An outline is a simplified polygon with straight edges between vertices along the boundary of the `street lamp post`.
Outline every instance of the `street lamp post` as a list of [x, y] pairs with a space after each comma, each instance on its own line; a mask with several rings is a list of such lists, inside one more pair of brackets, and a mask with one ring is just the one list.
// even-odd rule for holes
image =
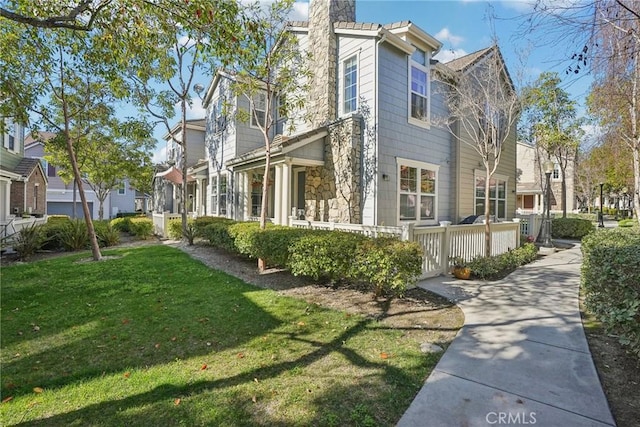
[[603, 188], [604, 184], [605, 183], [601, 182], [599, 183], [600, 187], [600, 204], [599, 219], [599, 223], [598, 227], [603, 228], [604, 226], [603, 207]]
[[544, 221], [544, 228], [543, 241], [542, 246], [546, 248], [552, 248], [553, 246], [551, 238], [551, 222], [550, 213], [551, 197], [550, 178], [555, 166], [553, 161], [549, 160], [544, 163], [544, 167], [546, 179], [546, 217]]
[[628, 211], [628, 204], [627, 200], [628, 196], [628, 189], [626, 186], [622, 188], [623, 197], [622, 210], [622, 214], [623, 218], [627, 218], [628, 214], [627, 209]]

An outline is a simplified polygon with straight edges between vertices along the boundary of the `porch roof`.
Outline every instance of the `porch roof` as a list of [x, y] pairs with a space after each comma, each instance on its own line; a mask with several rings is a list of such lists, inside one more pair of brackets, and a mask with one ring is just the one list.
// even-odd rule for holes
[[[328, 129], [325, 125], [291, 137], [287, 137], [282, 135], [277, 135], [272, 142], [270, 149], [271, 158], [281, 155], [291, 155], [293, 151], [324, 138], [328, 133]], [[227, 165], [231, 167], [238, 167], [265, 160], [266, 156], [266, 149], [262, 147], [248, 152], [228, 161]]]
[[517, 194], [541, 194], [543, 193], [541, 189], [540, 188], [539, 184], [532, 182], [528, 182], [526, 183], [518, 183], [517, 186], [516, 190]]
[[163, 178], [173, 183], [178, 184], [182, 184], [182, 173], [178, 169], [173, 166], [170, 167], [170, 168], [162, 172], [158, 173], [154, 176]]

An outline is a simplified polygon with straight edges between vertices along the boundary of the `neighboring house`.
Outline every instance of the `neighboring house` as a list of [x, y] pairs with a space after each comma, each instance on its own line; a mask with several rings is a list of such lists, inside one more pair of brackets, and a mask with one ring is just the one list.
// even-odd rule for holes
[[43, 216], [47, 214], [46, 201], [47, 179], [39, 162], [25, 157], [24, 144], [24, 127], [7, 118], [2, 118], [2, 145], [0, 149], [0, 224], [5, 224], [13, 218], [25, 215]]
[[[546, 176], [541, 166], [547, 158], [545, 154], [540, 152], [535, 146], [522, 142], [517, 142], [517, 163], [519, 175], [517, 187], [517, 211], [522, 214], [537, 213], [544, 213]], [[551, 191], [551, 204], [550, 211], [555, 212], [562, 212], [562, 177], [559, 165], [555, 161], [555, 167], [550, 177]], [[574, 161], [569, 161], [566, 170], [566, 191], [567, 213], [576, 210], [577, 204], [574, 188], [574, 176], [575, 170]]]
[[[26, 137], [24, 151], [26, 157], [39, 160], [42, 169], [48, 180], [49, 184], [46, 190], [46, 197], [47, 214], [52, 215], [65, 215], [72, 216], [73, 212], [74, 192], [73, 182], [65, 183], [58, 174], [57, 168], [46, 160], [45, 142], [56, 136], [51, 132], [39, 132], [37, 139], [30, 135]], [[104, 219], [113, 218], [120, 212], [135, 212], [135, 190], [130, 188], [126, 179], [120, 188], [112, 190], [104, 201]], [[92, 219], [99, 219], [99, 201], [95, 193], [88, 184], [84, 184], [84, 189], [89, 209], [92, 213]], [[76, 218], [85, 218], [79, 195], [76, 191]]]
[[[434, 118], [448, 116], [441, 84], [436, 78], [443, 74], [465, 72], [479, 65], [490, 55], [499, 55], [497, 48], [488, 48], [444, 64], [432, 59], [442, 44], [408, 20], [387, 25], [355, 22], [355, 1], [311, 0], [309, 22], [293, 22], [288, 29], [298, 37], [299, 48], [311, 52], [313, 75], [306, 108], [310, 121], [296, 121], [293, 133], [287, 132], [286, 118], [276, 117], [276, 134], [271, 150], [269, 215], [274, 223], [285, 224], [290, 214], [312, 220], [357, 223], [368, 225], [435, 225], [442, 221], [458, 222], [468, 215], [483, 215], [484, 171], [479, 157], [471, 147], [459, 142], [444, 128], [435, 124]], [[245, 220], [259, 216], [265, 159], [265, 150], [261, 134], [253, 124], [233, 120], [233, 110], [248, 109], [248, 100], [232, 95], [228, 87], [234, 76], [218, 71], [207, 91], [203, 104], [207, 108], [205, 158], [188, 172], [194, 177], [196, 212]], [[504, 145], [501, 163], [492, 182], [492, 214], [501, 220], [512, 219], [516, 208], [516, 162], [515, 129], [511, 129], [512, 138]]]
[[[154, 177], [154, 202], [153, 211], [159, 213], [167, 211], [174, 213], [181, 212], [181, 203], [180, 190], [182, 183], [182, 146], [177, 141], [183, 142], [183, 135], [181, 123], [177, 123], [165, 136], [167, 159], [165, 164], [157, 165]], [[186, 120], [186, 130], [185, 139], [187, 148], [185, 161], [188, 168], [193, 167], [203, 162], [203, 158], [205, 154], [205, 119]], [[207, 211], [200, 208], [201, 204], [197, 200], [203, 200], [203, 196], [199, 193], [199, 188], [207, 188], [207, 183], [203, 182], [203, 177], [198, 178], [191, 172], [187, 180], [188, 193], [187, 212], [195, 212], [200, 215], [206, 215]], [[205, 181], [209, 178], [204, 176]]]

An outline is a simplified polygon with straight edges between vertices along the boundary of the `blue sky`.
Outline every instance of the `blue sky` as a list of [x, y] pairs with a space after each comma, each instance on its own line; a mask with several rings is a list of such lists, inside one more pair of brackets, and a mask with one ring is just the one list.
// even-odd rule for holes
[[[561, 32], [549, 34], [549, 27], [528, 34], [522, 29], [527, 17], [532, 11], [535, 0], [498, 0], [490, 1], [468, 0], [356, 0], [356, 19], [360, 22], [371, 22], [383, 24], [399, 21], [409, 20], [442, 42], [443, 46], [436, 58], [444, 62], [492, 45], [495, 34], [510, 73], [517, 86], [530, 83], [543, 71], [557, 71], [563, 79], [563, 86], [581, 105], [589, 88], [590, 80], [588, 75], [566, 75], [565, 71], [570, 64], [568, 60], [576, 48], [580, 41], [572, 41], [568, 35], [562, 40]], [[308, 15], [308, 1], [300, 1], [295, 4], [292, 20], [306, 20]], [[162, 160], [164, 143], [161, 139], [167, 130], [158, 125], [155, 134], [159, 141], [154, 159]], [[195, 96], [194, 107], [189, 117], [204, 117], [204, 112]], [[200, 82], [207, 86], [209, 81]], [[550, 0], [557, 2], [570, 0]]]

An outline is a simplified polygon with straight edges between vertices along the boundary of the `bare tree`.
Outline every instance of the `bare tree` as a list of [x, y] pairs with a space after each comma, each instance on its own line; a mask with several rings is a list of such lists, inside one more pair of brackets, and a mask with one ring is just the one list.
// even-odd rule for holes
[[509, 138], [513, 138], [519, 113], [519, 99], [507, 71], [501, 54], [498, 47], [495, 45], [481, 54], [470, 65], [442, 80], [445, 89], [443, 93], [449, 116], [442, 118], [436, 118], [435, 122], [445, 126], [457, 142], [472, 147], [479, 156], [485, 171], [484, 213], [485, 217], [485, 256], [491, 256], [491, 239], [490, 182], [499, 165], [504, 147]]

